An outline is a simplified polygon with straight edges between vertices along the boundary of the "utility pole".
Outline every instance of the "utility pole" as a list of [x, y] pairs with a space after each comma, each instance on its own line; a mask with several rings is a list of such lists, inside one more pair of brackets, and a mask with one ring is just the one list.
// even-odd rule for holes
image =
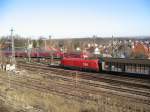
[[16, 65], [14, 64], [16, 64], [15, 55], [14, 40], [13, 34], [13, 30], [14, 31], [12, 27], [10, 31], [11, 32], [11, 36], [12, 44], [12, 64]]
[[112, 57], [114, 57], [114, 38], [112, 34]]
[[30, 63], [31, 59], [31, 53], [30, 42], [28, 38], [28, 45], [27, 46], [28, 50], [27, 48], [28, 54], [28, 60]]
[[47, 48], [47, 46], [46, 39], [44, 39], [45, 47], [45, 51]]
[[95, 45], [93, 45], [95, 49], [96, 45], [95, 47], [96, 42], [95, 41], [96, 37], [97, 36], [93, 35], [93, 44]]
[[39, 47], [40, 49], [39, 44], [39, 40], [37, 40], [37, 49], [36, 50], [37, 54], [38, 62], [40, 62], [39, 53]]
[[52, 66], [53, 62], [53, 54], [52, 45], [52, 41], [51, 36], [49, 36], [50, 44], [50, 49], [51, 47], [50, 52], [50, 63]]

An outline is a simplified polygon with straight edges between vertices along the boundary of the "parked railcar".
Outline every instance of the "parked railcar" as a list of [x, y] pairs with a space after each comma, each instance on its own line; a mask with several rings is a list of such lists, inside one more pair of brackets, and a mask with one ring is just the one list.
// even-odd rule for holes
[[144, 75], [150, 75], [150, 60], [146, 59], [129, 59], [113, 58], [103, 58], [99, 59], [101, 60], [102, 67], [102, 71], [105, 71], [111, 73], [124, 73], [129, 74]]
[[66, 68], [75, 69], [81, 70], [92, 71], [98, 72], [99, 70], [98, 59], [92, 59], [88, 60], [90, 59], [75, 58], [63, 58], [61, 61], [61, 66]]
[[[24, 50], [16, 50], [15, 52], [15, 56], [18, 57], [27, 57], [28, 55], [26, 51]], [[11, 51], [10, 50], [10, 52], [11, 52]]]
[[[30, 52], [30, 57], [33, 58], [48, 58], [52, 56], [54, 57], [52, 58], [59, 58], [63, 57], [63, 53], [60, 51], [49, 51], [42, 49], [32, 49]], [[16, 57], [20, 57], [27, 58], [29, 56], [29, 52], [27, 50], [23, 49], [19, 49], [15, 50], [15, 55]], [[5, 56], [8, 57], [12, 55], [12, 51], [10, 50], [4, 50], [0, 52]]]
[[64, 56], [62, 57], [71, 58], [87, 58], [91, 57], [91, 54], [87, 52], [83, 52], [79, 51], [81, 52], [72, 52], [64, 53]]

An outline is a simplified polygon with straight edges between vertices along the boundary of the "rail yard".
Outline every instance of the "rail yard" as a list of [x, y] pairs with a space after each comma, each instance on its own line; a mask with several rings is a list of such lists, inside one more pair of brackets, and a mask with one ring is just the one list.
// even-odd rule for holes
[[0, 112], [150, 112], [150, 29], [150, 4], [149, 0], [67, 0], [0, 0], [0, 84]]
[[[19, 49], [12, 48], [7, 51], [7, 47], [1, 50], [0, 67], [0, 100], [1, 104], [0, 111], [9, 112], [150, 112], [150, 61], [147, 56], [142, 58], [124, 57], [115, 57], [113, 51], [109, 51], [111, 52], [105, 56], [98, 54], [93, 52], [89, 52], [88, 49], [81, 51], [72, 52], [72, 50], [65, 51], [63, 47], [58, 48], [51, 48], [48, 50], [41, 45], [35, 48]], [[93, 49], [97, 49], [95, 45]], [[129, 41], [130, 44], [133, 43]]]
[[[59, 111], [63, 111], [67, 112], [72, 111], [77, 112], [75, 111], [84, 112], [120, 112], [150, 112], [150, 84], [148, 78], [131, 77], [127, 76], [116, 75], [112, 75], [104, 73], [96, 73], [74, 70], [66, 69], [54, 66], [41, 63], [33, 62], [26, 62], [19, 59], [17, 62], [17, 71], [15, 72], [8, 71], [6, 72], [2, 71], [2, 75], [0, 77], [0, 82], [2, 86], [1, 90], [1, 100], [7, 104], [11, 104], [13, 108], [20, 110], [18, 111], [44, 112], [51, 111], [50, 109], [55, 112]], [[66, 103], [58, 109], [53, 105], [54, 101], [56, 104], [55, 97], [58, 101], [59, 98]], [[58, 103], [58, 107], [61, 105], [57, 102]], [[52, 98], [55, 98], [51, 101], [51, 100]], [[30, 98], [31, 96], [31, 102]], [[71, 105], [76, 105], [74, 106]]]

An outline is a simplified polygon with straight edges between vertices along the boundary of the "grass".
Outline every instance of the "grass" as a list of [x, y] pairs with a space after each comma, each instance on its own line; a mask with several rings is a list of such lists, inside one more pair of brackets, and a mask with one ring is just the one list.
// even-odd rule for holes
[[[62, 96], [60, 96], [49, 93], [40, 92], [38, 91], [25, 88], [10, 89], [8, 88], [8, 84], [1, 84], [0, 89], [0, 93], [6, 96], [4, 101], [10, 104], [17, 110], [25, 109], [27, 112], [30, 111], [34, 112], [37, 109], [41, 110], [43, 112], [97, 112], [97, 106], [95, 102], [90, 101], [86, 101], [86, 100], [82, 102], [78, 101], [74, 99], [69, 99]], [[1, 75], [6, 75], [4, 74], [0, 74]], [[10, 108], [9, 106], [8, 108]]]
[[[34, 90], [29, 89], [24, 87], [15, 88], [11, 89], [9, 88], [7, 83], [0, 83], [0, 98], [6, 103], [9, 109], [8, 110], [13, 107], [14, 110], [17, 110], [15, 111], [8, 111], [9, 112], [21, 112], [23, 111], [19, 111], [23, 109], [27, 111], [25, 112], [37, 112], [37, 110], [39, 110], [38, 112], [102, 112], [118, 112], [122, 111], [126, 112], [127, 111], [131, 112], [136, 109], [137, 111], [134, 112], [140, 112], [139, 110], [143, 110], [142, 112], [150, 112], [150, 106], [145, 105], [141, 103], [137, 103], [132, 101], [132, 100], [124, 98], [117, 96], [100, 96], [98, 101], [81, 100], [77, 100], [77, 98], [69, 98], [69, 96], [67, 96], [68, 98], [62, 96], [56, 95], [52, 93], [41, 92]], [[41, 81], [45, 84], [51, 80], [46, 79], [41, 77], [36, 74], [30, 74], [26, 72], [23, 73], [22, 76], [27, 75], [30, 77], [32, 77], [36, 78]], [[64, 81], [60, 80], [54, 79], [53, 82], [65, 83]], [[8, 78], [9, 77], [5, 74], [7, 73], [2, 72], [0, 75], [2, 75]], [[25, 80], [23, 77], [20, 81], [29, 82], [29, 80]], [[1, 108], [6, 110], [6, 112], [7, 112], [7, 108], [3, 108]], [[10, 78], [16, 77], [12, 75], [12, 77]], [[4, 98], [1, 97], [2, 96], [4, 96]], [[0, 111], [0, 112], [4, 112], [2, 111]]]

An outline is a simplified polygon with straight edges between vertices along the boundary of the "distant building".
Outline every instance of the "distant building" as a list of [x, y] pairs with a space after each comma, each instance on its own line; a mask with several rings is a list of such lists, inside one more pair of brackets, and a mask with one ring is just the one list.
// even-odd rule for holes
[[133, 52], [135, 56], [135, 57], [142, 58], [149, 58], [150, 56], [150, 47], [142, 42], [135, 42], [133, 46], [132, 47]]

